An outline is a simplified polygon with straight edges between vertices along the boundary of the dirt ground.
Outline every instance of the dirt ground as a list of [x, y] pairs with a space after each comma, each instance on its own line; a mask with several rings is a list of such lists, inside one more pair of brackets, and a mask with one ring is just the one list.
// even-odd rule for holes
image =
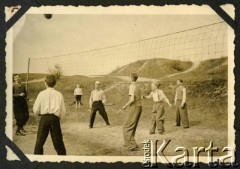
[[[93, 129], [88, 128], [89, 123], [86, 117], [89, 112], [76, 111], [72, 111], [66, 119], [62, 123], [62, 128], [64, 140], [68, 155], [119, 155], [136, 155], [143, 156], [143, 150], [132, 152], [130, 152], [123, 147], [122, 124], [126, 111], [121, 114], [116, 114], [108, 111], [111, 124], [111, 127], [107, 127], [99, 115], [97, 117]], [[140, 146], [145, 139], [157, 140], [170, 139], [171, 141], [169, 145], [164, 152], [167, 155], [176, 155], [175, 150], [176, 146], [183, 146], [192, 151], [191, 147], [202, 146], [208, 147], [209, 141], [213, 141], [215, 146], [220, 147], [225, 146], [227, 139], [227, 129], [221, 131], [216, 128], [211, 129], [204, 126], [201, 115], [193, 114], [195, 112], [189, 111], [190, 129], [184, 129], [181, 127], [175, 127], [173, 112], [168, 112], [167, 119], [165, 125], [166, 131], [164, 135], [160, 135], [156, 134], [152, 135], [148, 135], [149, 123], [150, 119], [145, 119], [147, 112], [143, 112], [136, 135], [136, 141]], [[37, 122], [39, 118], [32, 115], [31, 118], [36, 118], [36, 125], [27, 125], [25, 129], [29, 132], [25, 137], [14, 136], [14, 141], [25, 154], [32, 154], [34, 149], [37, 131]], [[44, 154], [50, 154], [48, 155], [56, 154], [52, 144], [50, 134], [44, 148]], [[112, 121], [113, 116], [120, 119]]]

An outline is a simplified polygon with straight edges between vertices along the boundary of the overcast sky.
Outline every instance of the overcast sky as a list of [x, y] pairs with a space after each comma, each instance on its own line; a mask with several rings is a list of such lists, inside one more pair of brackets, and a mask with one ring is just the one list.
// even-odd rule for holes
[[[106, 47], [140, 40], [166, 34], [196, 27], [222, 21], [222, 19], [217, 15], [74, 15], [54, 15], [52, 19], [45, 19], [43, 15], [37, 14], [27, 14], [22, 27], [15, 39], [13, 49], [14, 57], [13, 66], [14, 72], [26, 72], [27, 68], [27, 58], [37, 58], [48, 57], [73, 53]], [[94, 62], [98, 59], [86, 59], [85, 57], [84, 63], [80, 63], [85, 65], [83, 74], [91, 73], [89, 74], [99, 74], [106, 73], [112, 71], [113, 67], [120, 66], [120, 63], [106, 62], [112, 66], [106, 66], [104, 62]], [[126, 57], [121, 63], [122, 64], [134, 61], [130, 57]], [[71, 59], [71, 55], [65, 58], [64, 63]], [[112, 56], [108, 56], [107, 60], [112, 60]], [[45, 63], [43, 62], [38, 64], [40, 65]], [[104, 72], [100, 71], [104, 69]]]

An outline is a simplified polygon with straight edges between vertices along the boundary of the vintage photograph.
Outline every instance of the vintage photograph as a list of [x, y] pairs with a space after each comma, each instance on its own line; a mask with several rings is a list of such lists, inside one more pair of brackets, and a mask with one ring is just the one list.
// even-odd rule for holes
[[[26, 14], [13, 29], [12, 118], [12, 131], [13, 141], [24, 154], [39, 155], [97, 156], [144, 156], [143, 142], [147, 140], [171, 140], [170, 145], [164, 150], [164, 154], [169, 156], [176, 155], [175, 149], [178, 145], [190, 150], [190, 155], [194, 154], [191, 147], [208, 147], [210, 142], [221, 149], [228, 145], [228, 25], [216, 14], [206, 15], [128, 14]], [[207, 152], [202, 152], [201, 156], [207, 156]], [[218, 155], [225, 154], [220, 151]]]

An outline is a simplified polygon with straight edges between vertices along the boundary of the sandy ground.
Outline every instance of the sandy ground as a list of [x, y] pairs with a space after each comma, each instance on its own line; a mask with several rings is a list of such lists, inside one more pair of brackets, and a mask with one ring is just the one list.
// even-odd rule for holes
[[[123, 147], [122, 124], [126, 111], [119, 114], [112, 112], [110, 108], [106, 108], [108, 112], [109, 118], [111, 123], [111, 127], [107, 127], [98, 113], [96, 119], [93, 129], [88, 129], [88, 120], [89, 110], [85, 109], [86, 111], [81, 110], [73, 111], [61, 121], [64, 140], [68, 155], [105, 155], [109, 156], [120, 155], [132, 155], [143, 156], [143, 150], [139, 149], [139, 151], [131, 152]], [[206, 122], [202, 121], [202, 116], [193, 112], [189, 111], [190, 127], [189, 129], [184, 129], [181, 127], [175, 127], [174, 114], [168, 111], [165, 124], [166, 133], [163, 135], [156, 134], [152, 135], [148, 135], [150, 122], [149, 112], [143, 111], [136, 134], [136, 140], [140, 147], [142, 147], [142, 142], [147, 139], [155, 140], [160, 140], [160, 144], [163, 139], [170, 139], [171, 141], [169, 145], [164, 152], [167, 155], [178, 155], [175, 151], [176, 146], [183, 146], [189, 149], [189, 153], [192, 154], [192, 147], [201, 146], [208, 147], [209, 141], [213, 141], [215, 146], [219, 147], [221, 149], [226, 144], [227, 138], [227, 128], [224, 130], [219, 130], [216, 126], [211, 129], [205, 125]], [[32, 154], [34, 149], [37, 131], [37, 126], [39, 118], [33, 115], [31, 115], [32, 122], [35, 121], [35, 125], [27, 125], [26, 129], [28, 132], [26, 136], [14, 136], [14, 141], [24, 153]], [[50, 134], [44, 148], [44, 154], [56, 154], [52, 144]]]

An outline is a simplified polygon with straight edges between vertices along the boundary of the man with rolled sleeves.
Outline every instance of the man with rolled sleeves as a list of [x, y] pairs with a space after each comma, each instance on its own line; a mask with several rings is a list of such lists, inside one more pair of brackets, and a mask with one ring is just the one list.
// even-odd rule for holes
[[177, 86], [175, 96], [175, 101], [174, 103], [176, 107], [176, 126], [180, 126], [182, 123], [183, 128], [189, 128], [188, 114], [186, 100], [186, 89], [183, 84], [183, 82], [180, 78], [178, 81], [177, 79]]
[[97, 110], [102, 117], [106, 123], [107, 126], [110, 126], [109, 120], [104, 105], [106, 102], [106, 97], [104, 92], [100, 87], [100, 83], [101, 82], [97, 81], [95, 83], [95, 88], [91, 93], [89, 101], [90, 109], [91, 107], [90, 122], [89, 127], [90, 129], [94, 127], [93, 126], [95, 119]]
[[155, 81], [151, 83], [151, 87], [152, 91], [148, 96], [143, 96], [143, 98], [148, 99], [152, 99], [153, 101], [152, 113], [151, 128], [149, 134], [155, 134], [156, 127], [159, 134], [163, 134], [165, 130], [164, 126], [165, 116], [165, 109], [164, 102], [165, 102], [170, 106], [168, 107], [172, 107], [172, 106], [168, 99], [164, 93], [160, 88], [160, 84], [161, 85], [159, 81]]
[[52, 140], [54, 147], [57, 152], [58, 155], [66, 155], [66, 151], [64, 143], [60, 124], [60, 119], [66, 114], [64, 99], [61, 93], [55, 90], [54, 87], [56, 84], [56, 79], [54, 75], [48, 75], [45, 79], [45, 83], [46, 89], [40, 92], [38, 95], [33, 107], [33, 110], [34, 114], [41, 116], [38, 128], [37, 138], [34, 151], [34, 154], [43, 155], [43, 147], [48, 136], [49, 132], [50, 132]]
[[126, 115], [125, 120], [123, 125], [123, 129], [124, 145], [126, 147], [131, 151], [135, 151], [138, 150], [138, 146], [135, 140], [135, 135], [138, 123], [142, 112], [141, 99], [141, 92], [139, 84], [136, 83], [138, 76], [135, 72], [130, 75], [130, 79], [131, 83], [129, 89], [129, 100], [123, 107], [124, 111], [128, 106], [129, 108], [129, 109]]

